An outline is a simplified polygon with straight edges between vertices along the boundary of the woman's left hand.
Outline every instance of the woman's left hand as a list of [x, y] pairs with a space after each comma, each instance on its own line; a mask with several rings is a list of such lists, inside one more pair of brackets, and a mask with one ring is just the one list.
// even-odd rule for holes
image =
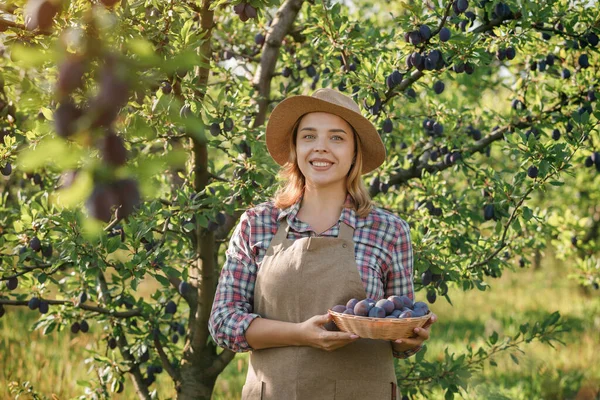
[[408, 338], [398, 339], [392, 342], [396, 351], [404, 351], [412, 349], [422, 345], [424, 341], [429, 339], [430, 335], [430, 329], [431, 325], [437, 321], [437, 315], [432, 313], [430, 319], [420, 328], [415, 328], [414, 332], [416, 333], [416, 337]]

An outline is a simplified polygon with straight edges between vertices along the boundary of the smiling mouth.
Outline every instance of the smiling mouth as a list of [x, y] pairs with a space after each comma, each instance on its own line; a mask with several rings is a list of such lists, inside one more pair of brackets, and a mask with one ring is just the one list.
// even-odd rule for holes
[[333, 165], [333, 163], [326, 162], [314, 161], [312, 162], [310, 162], [310, 164], [316, 167], [327, 167], [331, 165]]

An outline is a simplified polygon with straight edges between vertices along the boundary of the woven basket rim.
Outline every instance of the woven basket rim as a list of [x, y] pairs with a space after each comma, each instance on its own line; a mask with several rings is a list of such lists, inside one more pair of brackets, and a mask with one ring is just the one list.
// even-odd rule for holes
[[393, 323], [405, 323], [427, 319], [431, 318], [431, 310], [428, 310], [427, 314], [423, 316], [419, 317], [401, 318], [403, 319], [397, 318], [385, 318], [367, 317], [341, 313], [328, 309], [329, 313], [343, 319], [352, 320], [356, 320], [360, 321], [371, 322], [389, 321]]

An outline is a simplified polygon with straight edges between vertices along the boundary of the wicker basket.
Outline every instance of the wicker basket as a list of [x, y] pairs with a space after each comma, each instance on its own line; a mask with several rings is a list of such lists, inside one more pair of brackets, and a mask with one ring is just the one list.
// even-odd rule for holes
[[390, 340], [403, 339], [417, 336], [414, 332], [414, 328], [423, 326], [430, 317], [430, 311], [424, 316], [420, 317], [399, 319], [393, 318], [378, 318], [358, 316], [336, 312], [329, 309], [328, 311], [336, 325], [341, 331], [350, 332], [355, 334], [362, 338]]

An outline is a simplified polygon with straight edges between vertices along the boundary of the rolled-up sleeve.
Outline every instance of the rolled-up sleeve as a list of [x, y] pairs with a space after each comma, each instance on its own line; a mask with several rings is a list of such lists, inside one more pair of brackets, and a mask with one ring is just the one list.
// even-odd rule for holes
[[226, 261], [221, 271], [216, 291], [209, 321], [209, 332], [218, 345], [236, 352], [243, 352], [252, 350], [245, 338], [245, 333], [252, 320], [261, 316], [253, 312], [253, 296], [257, 270], [255, 259], [250, 244], [252, 215], [249, 209], [243, 214], [230, 240], [226, 255]]
[[[394, 295], [403, 295], [407, 296], [414, 301], [414, 291], [413, 278], [414, 260], [410, 232], [410, 227], [406, 221], [399, 219], [398, 236], [395, 242], [392, 259], [392, 265], [388, 273], [388, 283], [386, 289], [386, 297]], [[407, 358], [415, 354], [422, 349], [422, 345], [417, 347], [403, 352], [393, 351], [393, 357], [402, 359]]]

